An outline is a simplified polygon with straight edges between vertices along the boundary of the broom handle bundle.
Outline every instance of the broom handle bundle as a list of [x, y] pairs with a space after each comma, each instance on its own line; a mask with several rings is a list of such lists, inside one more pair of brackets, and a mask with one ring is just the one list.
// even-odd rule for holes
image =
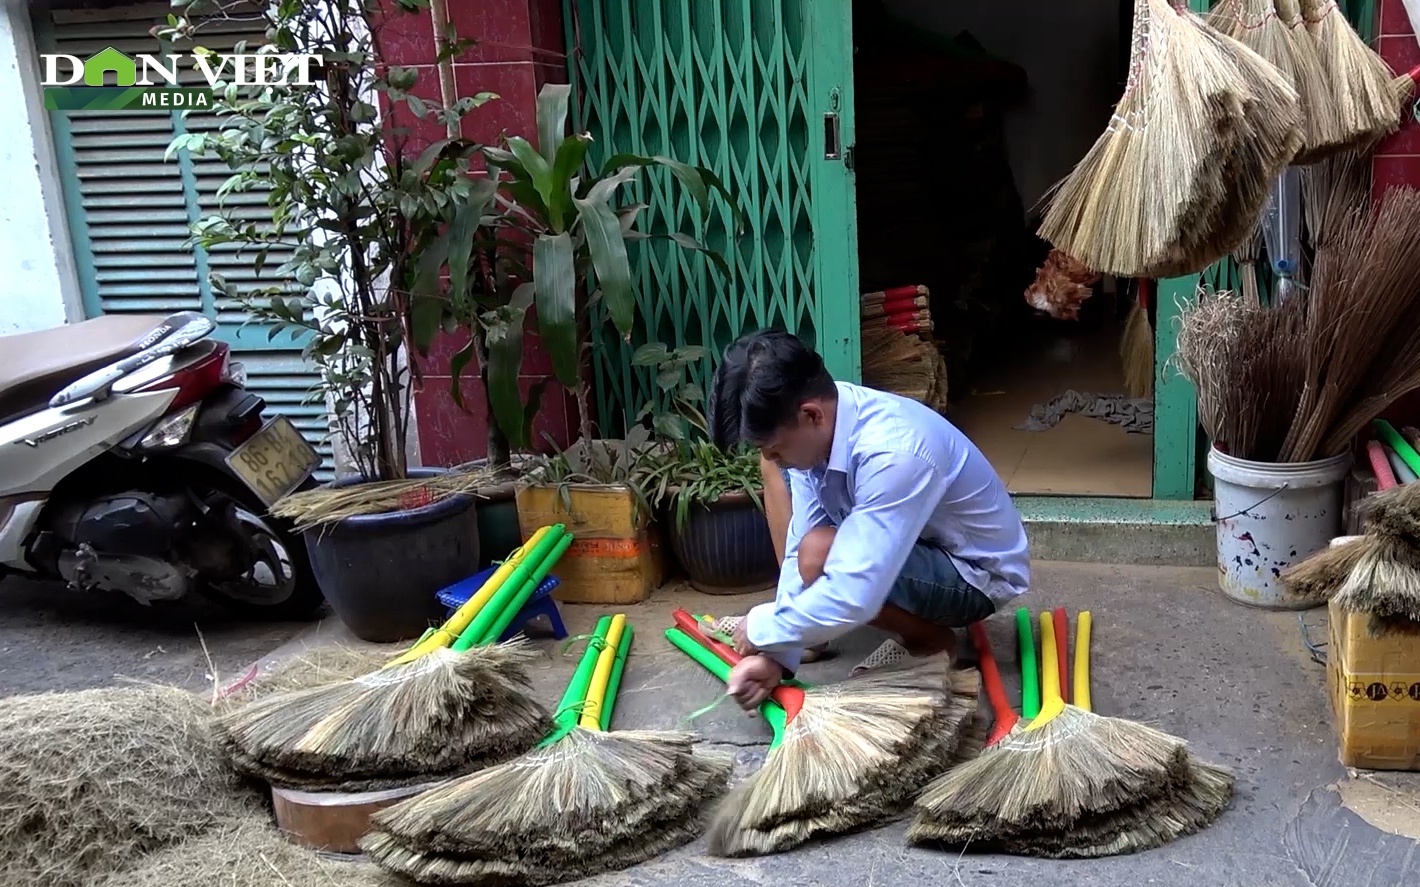
[[[728, 683], [731, 667], [679, 628], [666, 629], [664, 634], [668, 641], [724, 683]], [[770, 699], [760, 705], [759, 711], [773, 732], [773, 739], [770, 746], [771, 751], [779, 745], [788, 720], [787, 713], [779, 704]]]
[[580, 716], [580, 710], [585, 700], [610, 627], [612, 616], [603, 616], [599, 620], [577, 668], [569, 682], [553, 718], [554, 729], [537, 744], [535, 748], [544, 748], [560, 740], [577, 727]]
[[634, 633], [633, 626], [628, 622], [617, 650], [615, 659], [606, 690], [606, 697], [609, 701], [602, 706], [600, 729], [604, 732], [610, 729], [612, 714], [624, 671]]
[[980, 671], [994, 715], [994, 724], [987, 741], [988, 746], [994, 745], [1010, 732], [1019, 721], [1019, 717], [1011, 706], [983, 624], [975, 621], [968, 628], [969, 635], [978, 655]]
[[1394, 450], [1405, 464], [1418, 474], [1420, 474], [1420, 456], [1394, 427], [1388, 421], [1377, 419], [1373, 423], [1376, 430], [1382, 438], [1384, 443]]
[[1022, 687], [1022, 709], [1021, 716], [1029, 720], [1035, 718], [1040, 711], [1039, 674], [1036, 658], [1035, 642], [1029, 609], [1023, 607], [1016, 610], [1016, 617], [1018, 640], [1018, 657], [1021, 671]]
[[500, 589], [491, 602], [452, 646], [452, 651], [461, 652], [473, 646], [495, 642], [505, 632], [553, 567], [575, 540], [559, 523], [543, 540], [538, 548], [546, 548], [545, 552], [534, 551], [530, 557], [519, 564], [506, 586]]
[[[736, 651], [721, 643], [710, 638], [703, 633], [694, 615], [683, 609], [678, 609], [672, 614], [677, 628], [698, 642], [731, 667], [739, 663], [742, 658]], [[804, 691], [800, 687], [781, 683], [771, 694], [771, 698], [784, 708], [790, 721], [797, 715], [804, 705]]]
[[612, 706], [608, 702], [608, 694], [613, 669], [620, 654], [624, 636], [629, 646], [630, 636], [626, 634], [627, 624], [625, 614], [617, 614], [612, 618], [605, 640], [605, 644], [599, 653], [585, 700], [578, 718], [578, 726], [588, 729], [602, 730], [603, 709], [609, 714]]

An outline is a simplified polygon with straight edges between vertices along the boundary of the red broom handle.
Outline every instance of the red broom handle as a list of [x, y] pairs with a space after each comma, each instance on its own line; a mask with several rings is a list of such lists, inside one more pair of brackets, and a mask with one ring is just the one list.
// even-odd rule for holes
[[1399, 485], [1390, 465], [1381, 443], [1376, 440], [1372, 440], [1367, 443], [1367, 453], [1372, 469], [1376, 476], [1378, 490], [1383, 491]]
[[[676, 627], [732, 667], [743, 659], [736, 651], [724, 644], [705, 635], [699, 626], [699, 622], [694, 615], [683, 609], [677, 609], [672, 614]], [[786, 722], [792, 721], [802, 709], [804, 702], [804, 691], [796, 687], [781, 685], [771, 693], [771, 698], [786, 711]]]
[[991, 649], [988, 637], [981, 622], [976, 622], [969, 625], [968, 630], [979, 659], [979, 665], [983, 680], [993, 712], [995, 723], [987, 741], [988, 746], [996, 744], [1014, 728], [1019, 718], [1010, 703]]
[[1057, 662], [1062, 698], [1066, 703], [1070, 703], [1070, 688], [1071, 684], [1068, 660], [1068, 615], [1064, 607], [1053, 610], [1054, 631], [1056, 636], [1057, 656]]

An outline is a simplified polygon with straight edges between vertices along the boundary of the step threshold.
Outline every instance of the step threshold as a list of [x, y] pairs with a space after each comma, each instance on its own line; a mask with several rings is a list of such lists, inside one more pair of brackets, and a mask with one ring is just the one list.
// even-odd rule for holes
[[1034, 496], [1019, 495], [1012, 497], [1025, 523], [1033, 559], [1141, 565], [1210, 567], [1216, 565], [1216, 545], [1212, 514], [1213, 500], [1165, 500], [1101, 497]]

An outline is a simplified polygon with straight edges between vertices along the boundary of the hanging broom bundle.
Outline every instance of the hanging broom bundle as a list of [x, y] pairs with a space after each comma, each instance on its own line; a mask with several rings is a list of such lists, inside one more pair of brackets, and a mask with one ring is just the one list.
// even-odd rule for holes
[[625, 868], [689, 842], [700, 832], [700, 809], [722, 792], [733, 764], [729, 756], [694, 752], [690, 734], [661, 731], [607, 731], [632, 635], [624, 615], [603, 617], [558, 709], [555, 729], [533, 750], [515, 760], [448, 783], [376, 814], [361, 847], [381, 867], [421, 883], [469, 885], [545, 885]]
[[1266, 202], [1273, 177], [1287, 165], [1303, 144], [1302, 119], [1297, 92], [1274, 66], [1184, 9], [1172, 7], [1162, 0], [1136, 0], [1130, 76], [1109, 127], [1053, 195], [1042, 222], [1040, 235], [1093, 269], [1126, 277], [1164, 277], [1196, 272], [1226, 254], [1248, 233]]
[[1339, 144], [1355, 148], [1365, 148], [1398, 129], [1401, 121], [1401, 106], [1413, 84], [1408, 77], [1398, 78], [1386, 63], [1354, 30], [1334, 0], [1300, 0], [1300, 7], [1308, 31], [1316, 41], [1337, 116]]
[[[979, 682], [974, 672], [951, 672], [949, 679], [947, 657], [938, 657], [921, 667], [880, 669], [832, 686], [814, 688], [797, 681], [782, 684], [761, 708], [776, 734], [762, 767], [727, 795], [717, 808], [708, 830], [709, 852], [723, 856], [759, 855], [792, 849], [817, 836], [839, 834], [884, 823], [904, 813], [916, 791], [958, 759], [963, 739], [972, 725]], [[676, 611], [676, 628], [665, 633], [673, 644], [722, 680], [727, 680], [731, 665], [740, 658], [734, 651], [704, 634], [692, 614]]]
[[528, 749], [551, 724], [544, 709], [527, 696], [527, 664], [539, 654], [521, 642], [494, 645], [572, 541], [561, 525], [539, 529], [445, 624], [382, 669], [355, 679], [268, 696], [225, 713], [218, 724], [231, 760], [238, 770], [284, 788], [365, 791], [418, 783], [435, 776], [466, 772], [496, 763]]

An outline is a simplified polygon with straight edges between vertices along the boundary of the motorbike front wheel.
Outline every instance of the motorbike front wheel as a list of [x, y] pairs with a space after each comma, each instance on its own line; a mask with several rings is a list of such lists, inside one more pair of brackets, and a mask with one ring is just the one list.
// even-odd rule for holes
[[237, 483], [203, 476], [192, 480], [192, 493], [209, 509], [197, 542], [201, 592], [214, 601], [245, 616], [274, 620], [306, 620], [319, 614], [325, 602], [312, 571], [304, 539], [288, 522], [270, 516], [258, 498]]

